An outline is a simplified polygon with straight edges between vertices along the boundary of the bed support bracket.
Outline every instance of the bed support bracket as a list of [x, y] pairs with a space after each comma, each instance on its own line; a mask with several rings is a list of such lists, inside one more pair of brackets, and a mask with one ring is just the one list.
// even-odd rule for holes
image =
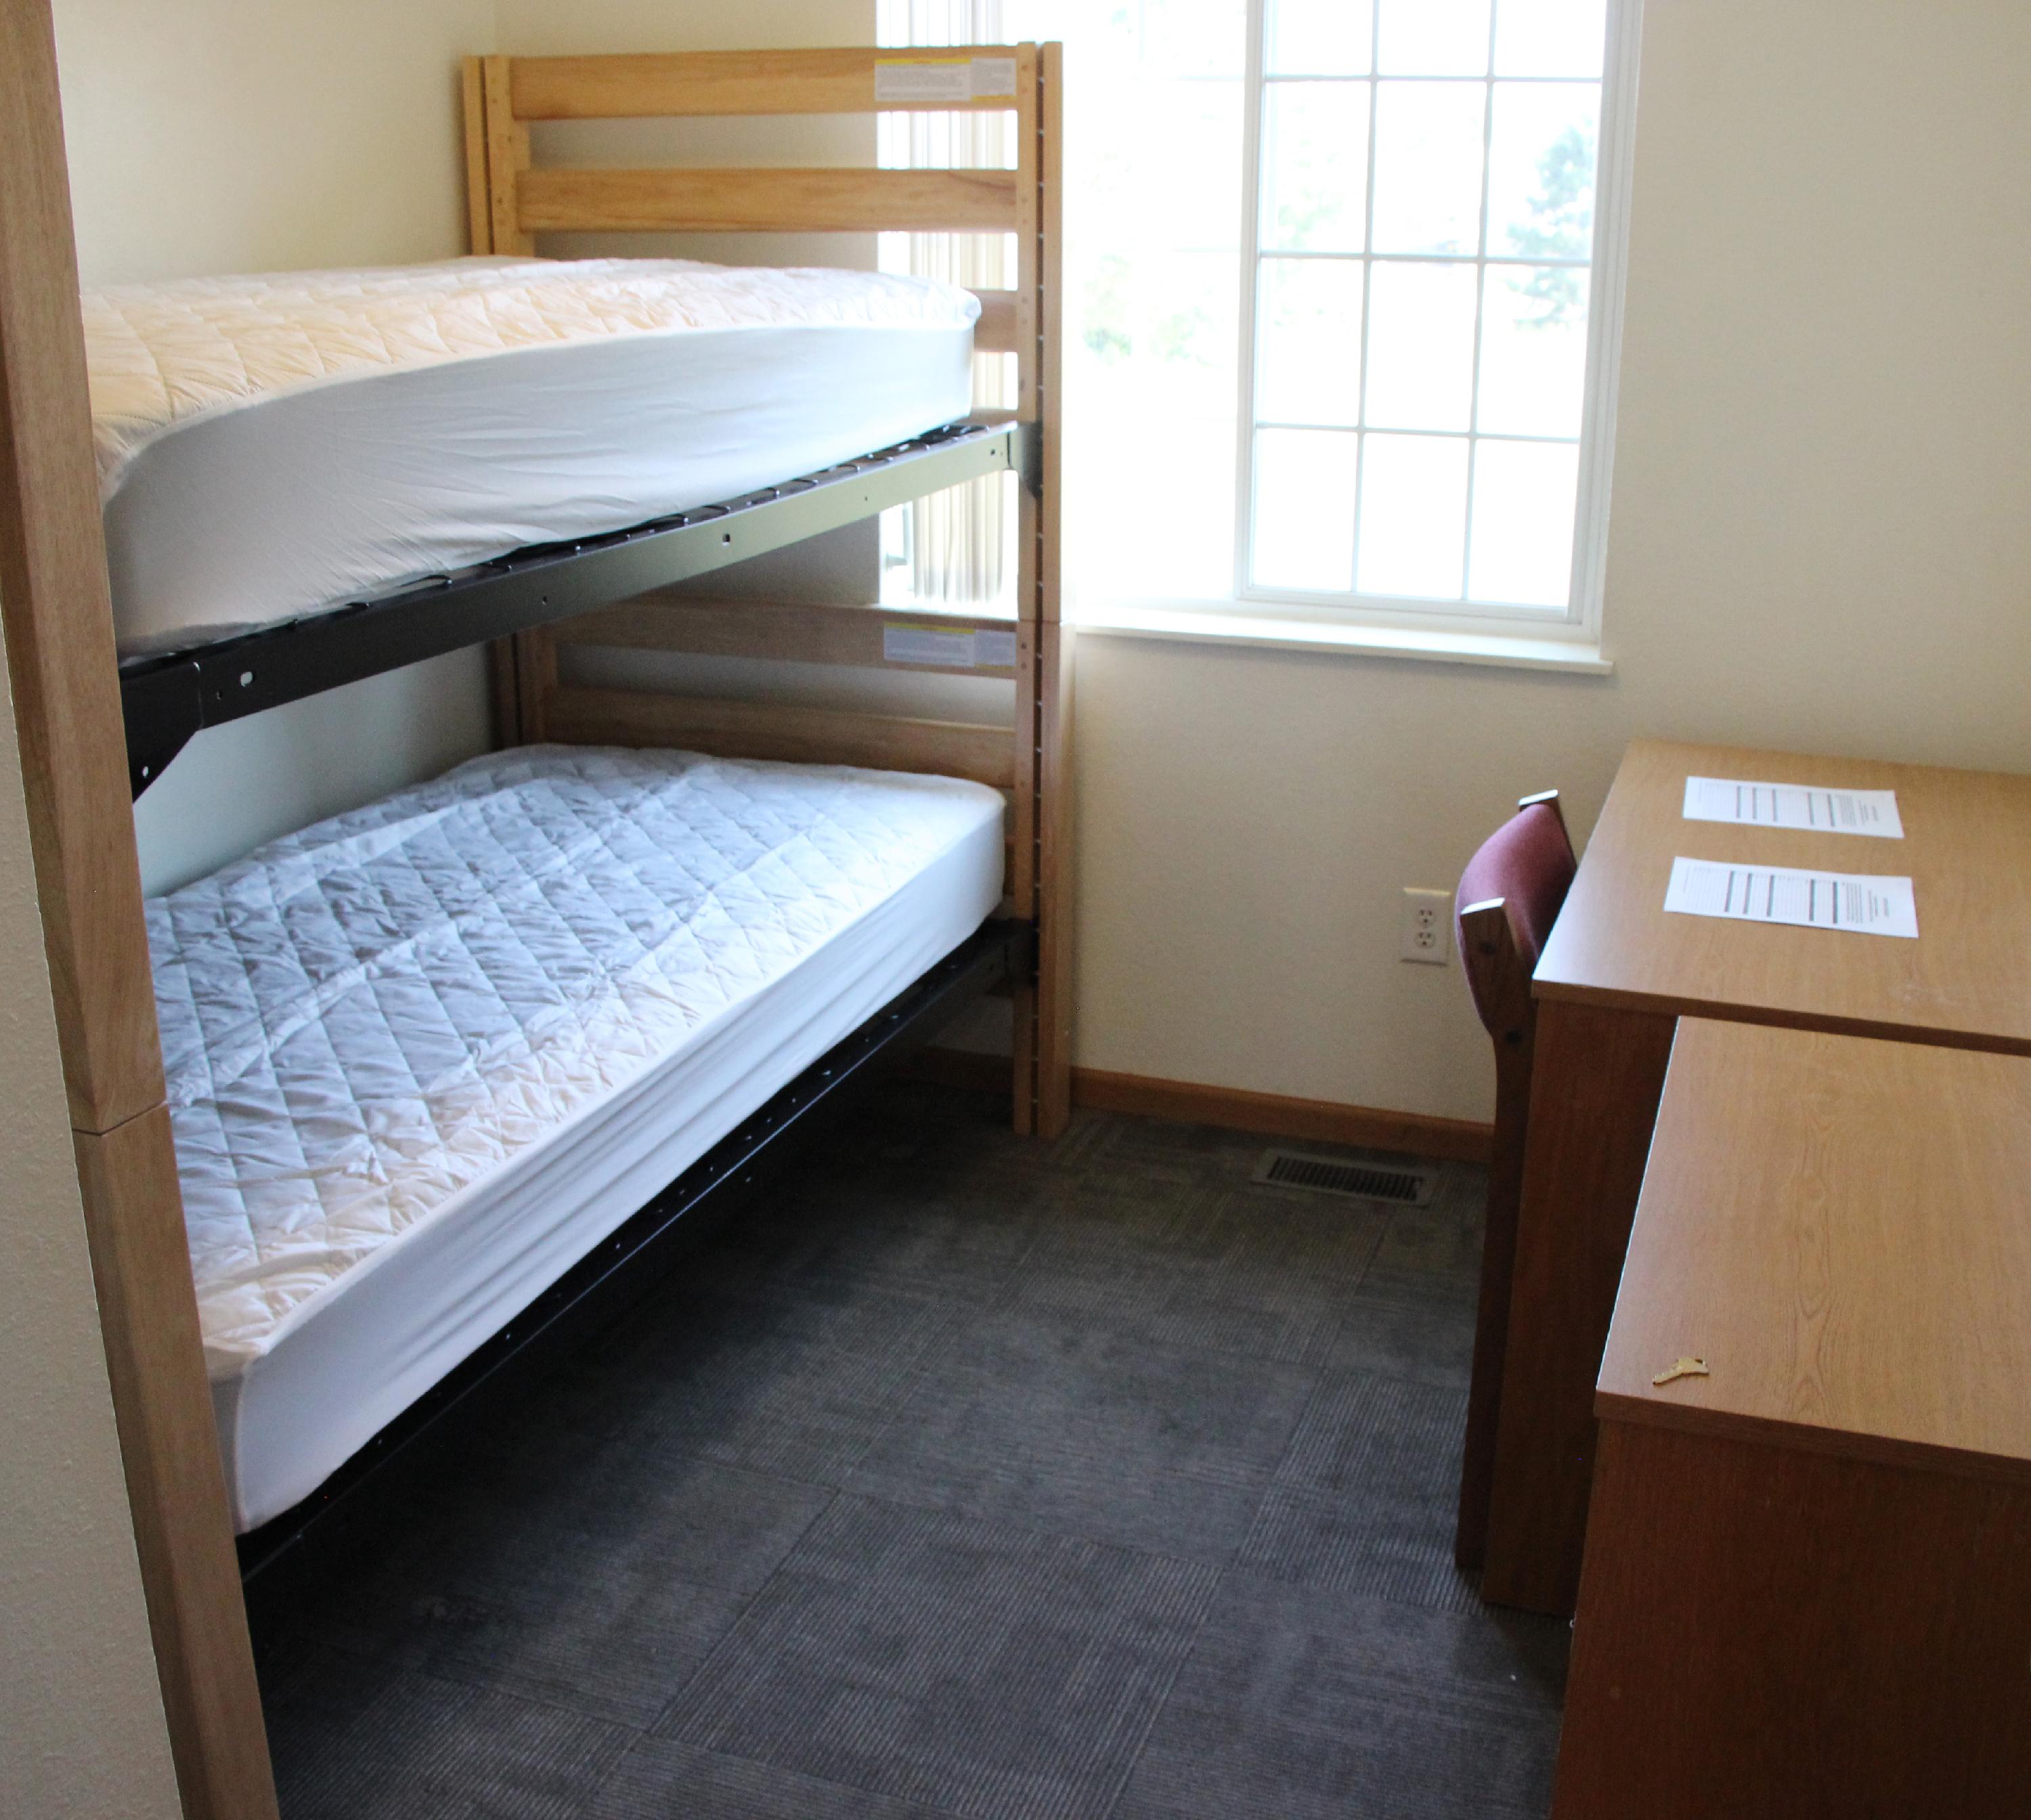
[[206, 723], [203, 697], [203, 675], [199, 662], [191, 660], [122, 679], [130, 795], [137, 800]]

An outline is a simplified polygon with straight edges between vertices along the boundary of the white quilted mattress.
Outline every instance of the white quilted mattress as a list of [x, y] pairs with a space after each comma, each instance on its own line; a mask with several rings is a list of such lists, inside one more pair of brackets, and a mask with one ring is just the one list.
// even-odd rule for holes
[[148, 920], [175, 1139], [223, 1459], [238, 1526], [252, 1528], [298, 1502], [372, 1436], [762, 1102], [973, 932], [1001, 898], [1003, 802], [990, 789], [948, 778], [596, 748], [531, 748], [478, 759], [437, 780], [270, 844], [218, 874], [149, 902]]
[[963, 417], [970, 411], [973, 295], [929, 280], [827, 269], [735, 269], [670, 259], [544, 260], [474, 258], [409, 267], [185, 280], [88, 290], [83, 302], [93, 418], [118, 640], [124, 655], [184, 647], [296, 617], [537, 543], [595, 535], [758, 489]]

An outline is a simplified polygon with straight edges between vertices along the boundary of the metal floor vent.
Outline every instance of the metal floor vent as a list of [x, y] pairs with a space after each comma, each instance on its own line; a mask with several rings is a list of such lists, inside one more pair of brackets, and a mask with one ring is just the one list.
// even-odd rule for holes
[[1347, 1162], [1280, 1150], [1266, 1151], [1252, 1179], [1257, 1184], [1378, 1200], [1400, 1205], [1421, 1206], [1429, 1203], [1435, 1186], [1435, 1172], [1430, 1169]]

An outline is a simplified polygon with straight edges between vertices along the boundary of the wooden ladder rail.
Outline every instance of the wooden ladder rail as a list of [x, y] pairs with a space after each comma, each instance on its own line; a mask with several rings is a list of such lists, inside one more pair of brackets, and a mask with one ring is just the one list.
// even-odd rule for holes
[[125, 768], [125, 737], [88, 407], [75, 248], [49, 0], [0, 0], [0, 617], [13, 698], [35, 867], [88, 1239], [142, 1579], [182, 1806], [192, 1820], [274, 1820], [276, 1803], [216, 1440], [167, 1109]]

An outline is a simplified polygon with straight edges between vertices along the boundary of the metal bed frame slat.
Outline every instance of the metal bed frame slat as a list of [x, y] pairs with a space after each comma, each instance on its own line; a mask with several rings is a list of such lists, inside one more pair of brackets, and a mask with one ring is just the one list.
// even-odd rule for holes
[[538, 546], [392, 593], [184, 652], [130, 661], [120, 673], [131, 791], [137, 799], [199, 731], [427, 658], [628, 599], [849, 524], [918, 497], [1000, 472], [1015, 470], [1034, 490], [1036, 437], [1028, 424], [963, 422], [755, 493], [572, 543]]

